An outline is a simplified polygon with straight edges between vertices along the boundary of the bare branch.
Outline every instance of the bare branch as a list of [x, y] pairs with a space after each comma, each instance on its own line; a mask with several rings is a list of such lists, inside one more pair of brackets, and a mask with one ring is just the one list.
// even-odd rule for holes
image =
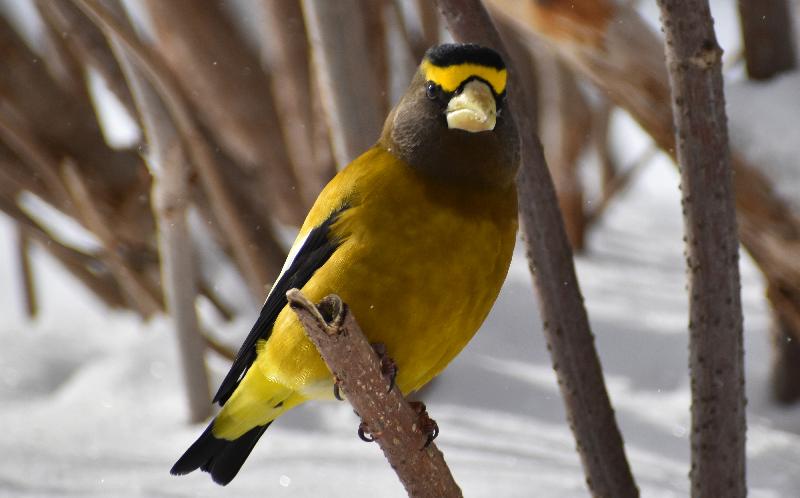
[[796, 68], [795, 42], [792, 27], [792, 17], [787, 0], [739, 0], [738, 2], [748, 76], [755, 80], [766, 80], [777, 74]]
[[266, 28], [262, 30], [262, 45], [270, 74], [281, 76], [270, 78], [277, 111], [292, 161], [303, 186], [306, 200], [310, 205], [324, 186], [335, 175], [335, 166], [331, 160], [321, 160], [315, 155], [314, 130], [318, 116], [313, 109], [314, 94], [312, 90], [309, 57], [309, 45], [300, 4], [297, 0], [261, 0]]
[[59, 169], [58, 162], [51, 154], [49, 150], [45, 149], [23, 121], [21, 114], [11, 107], [11, 102], [0, 102], [0, 137], [34, 171], [33, 176], [41, 178], [47, 189], [52, 203], [69, 214], [72, 209], [70, 197], [57, 173]]
[[[303, 10], [307, 28], [314, 54], [314, 67], [333, 145], [334, 156], [339, 167], [344, 167], [375, 143], [381, 130], [383, 117], [380, 113], [380, 99], [376, 77], [371, 67], [363, 61], [370, 61], [363, 14], [359, 8], [359, 0], [303, 0]], [[348, 30], [340, 29], [347, 24]]]
[[82, 223], [94, 233], [100, 240], [105, 248], [102, 256], [130, 298], [135, 308], [145, 317], [151, 316], [162, 308], [157, 289], [140, 274], [128, 266], [120, 253], [120, 245], [115, 234], [111, 229], [112, 225], [103, 215], [93, 199], [85, 182], [72, 161], [66, 160], [63, 165], [63, 178]]
[[586, 226], [583, 189], [579, 173], [580, 158], [588, 145], [591, 134], [591, 115], [588, 103], [579, 87], [572, 71], [553, 55], [541, 49], [537, 55], [537, 66], [540, 70], [539, 87], [540, 94], [539, 99], [540, 104], [539, 131], [545, 147], [545, 153], [556, 190], [568, 237], [573, 249], [577, 252], [583, 251]]
[[590, 226], [598, 221], [616, 196], [627, 188], [640, 171], [649, 164], [659, 151], [655, 146], [651, 146], [642, 153], [639, 157], [634, 160], [632, 165], [626, 168], [622, 171], [615, 171], [614, 175], [606, 182], [604, 182], [600, 200], [596, 202], [594, 208], [586, 214], [585, 221], [587, 226]]
[[744, 360], [737, 231], [721, 66], [721, 50], [716, 41], [708, 0], [658, 0], [666, 41], [666, 51], [676, 132], [677, 155], [681, 168], [682, 203], [684, 216], [690, 301], [690, 366], [692, 381], [692, 464], [690, 473], [693, 496], [724, 496], [734, 498], [746, 496], [745, 473], [745, 425]]
[[462, 495], [449, 470], [441, 453], [432, 442], [428, 445], [428, 436], [422, 431], [419, 416], [405, 399], [397, 386], [392, 386], [381, 370], [381, 361], [363, 334], [349, 309], [337, 295], [331, 295], [315, 306], [296, 288], [286, 292], [290, 307], [297, 315], [308, 337], [315, 345], [350, 403], [366, 425], [400, 479], [409, 495], [413, 497], [458, 497]]
[[78, 9], [70, 2], [62, 0], [55, 1], [49, 0], [36, 0], [36, 5], [43, 18], [55, 27], [59, 33], [63, 33], [64, 40], [80, 60], [92, 66], [103, 76], [109, 88], [132, 116], [136, 115], [131, 94], [126, 84], [125, 79], [101, 31]]
[[[667, 74], [663, 59], [663, 44], [637, 12], [629, 7], [607, 0], [576, 0], [572, 2], [538, 2], [531, 0], [490, 0], [490, 4], [505, 18], [528, 36], [549, 41], [574, 68], [593, 82], [615, 103], [630, 113], [663, 151], [675, 157], [676, 147]], [[793, 293], [800, 292], [800, 217], [773, 189], [770, 182], [757, 166], [746, 161], [740, 151], [733, 149], [731, 159], [735, 173], [733, 177], [740, 238], [742, 244], [750, 253], [769, 284]], [[800, 316], [800, 301], [779, 311], [784, 315]], [[794, 338], [800, 342], [800, 330], [794, 330]]]
[[[204, 358], [205, 342], [201, 334], [195, 304], [197, 293], [196, 258], [188, 229], [187, 214], [191, 197], [188, 177], [190, 169], [178, 135], [161, 101], [140, 71], [135, 66], [125, 48], [115, 39], [111, 39], [112, 49], [118, 60], [132, 92], [143, 125], [148, 147], [145, 157], [154, 180], [151, 195], [158, 228], [161, 271], [166, 307], [174, 325], [188, 406], [189, 420], [194, 423], [204, 420], [211, 414], [211, 398], [209, 388], [209, 380]], [[119, 3], [111, 5], [120, 21], [127, 22]]]
[[[576, 276], [572, 254], [558, 207], [557, 199], [540, 144], [527, 115], [518, 113], [515, 117], [520, 132], [522, 165], [517, 182], [520, 199], [520, 215], [530, 267], [538, 293], [546, 337], [572, 429], [575, 436], [590, 490], [596, 496], [624, 498], [638, 496], [638, 490], [634, 482], [625, 454], [622, 440], [606, 390], [602, 371]], [[448, 26], [455, 39], [480, 43], [506, 53], [490, 18], [479, 0], [438, 0], [439, 7]], [[509, 82], [510, 109], [528, 109], [526, 86], [516, 81], [517, 73], [512, 72]]]
[[0, 195], [0, 210], [9, 216], [20, 226], [24, 226], [30, 238], [34, 240], [46, 251], [56, 259], [102, 301], [111, 308], [123, 308], [127, 304], [116, 280], [105, 269], [105, 264], [99, 260], [100, 255], [88, 255], [63, 244], [39, 224], [6, 198]]
[[31, 263], [31, 251], [30, 238], [24, 225], [17, 224], [17, 256], [21, 270], [21, 286], [22, 286], [26, 312], [29, 318], [34, 318], [38, 313], [38, 304]]
[[156, 32], [159, 53], [185, 91], [184, 95], [193, 105], [207, 130], [216, 137], [216, 141], [250, 174], [252, 181], [262, 186], [262, 195], [270, 205], [270, 212], [286, 223], [301, 224], [309, 206], [301, 197], [301, 186], [287, 150], [271, 90], [270, 76], [263, 70], [258, 56], [254, 54], [216, 1], [206, 0], [146, 0], [146, 4]]

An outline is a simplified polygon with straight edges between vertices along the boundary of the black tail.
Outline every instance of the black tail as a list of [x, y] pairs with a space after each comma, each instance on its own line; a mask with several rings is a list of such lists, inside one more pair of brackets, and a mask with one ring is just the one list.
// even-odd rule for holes
[[235, 440], [231, 441], [215, 438], [212, 432], [213, 420], [203, 433], [187, 450], [172, 467], [170, 473], [174, 475], [182, 475], [187, 474], [199, 468], [204, 471], [210, 473], [213, 481], [221, 485], [227, 485], [236, 475], [251, 452], [258, 440], [270, 425], [257, 426]]

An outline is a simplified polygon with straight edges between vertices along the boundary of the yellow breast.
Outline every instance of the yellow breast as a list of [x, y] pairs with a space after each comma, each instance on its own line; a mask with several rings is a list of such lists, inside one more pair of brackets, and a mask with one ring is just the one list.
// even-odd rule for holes
[[[513, 188], [502, 192], [461, 188], [431, 183], [386, 151], [375, 147], [345, 170], [326, 188], [309, 216], [301, 235], [327, 216], [345, 196], [352, 206], [343, 213], [331, 230], [344, 242], [301, 290], [314, 302], [331, 293], [339, 294], [348, 305], [370, 341], [383, 343], [398, 366], [397, 384], [405, 392], [416, 390], [441, 371], [468, 342], [486, 317], [500, 289], [510, 262], [516, 231], [516, 198]], [[270, 340], [260, 346], [256, 365], [270, 380], [284, 385], [306, 398], [331, 397], [330, 374], [313, 346], [306, 338], [293, 312], [286, 307], [277, 318]]]

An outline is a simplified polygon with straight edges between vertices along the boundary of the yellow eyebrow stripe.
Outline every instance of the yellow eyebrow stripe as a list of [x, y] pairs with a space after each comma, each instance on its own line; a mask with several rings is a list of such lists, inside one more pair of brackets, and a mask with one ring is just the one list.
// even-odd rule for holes
[[498, 69], [477, 64], [471, 63], [464, 63], [443, 67], [437, 66], [426, 60], [423, 64], [426, 80], [431, 81], [439, 85], [447, 92], [455, 91], [466, 79], [476, 76], [488, 82], [493, 88], [496, 94], [502, 94], [506, 87], [507, 73], [506, 69]]

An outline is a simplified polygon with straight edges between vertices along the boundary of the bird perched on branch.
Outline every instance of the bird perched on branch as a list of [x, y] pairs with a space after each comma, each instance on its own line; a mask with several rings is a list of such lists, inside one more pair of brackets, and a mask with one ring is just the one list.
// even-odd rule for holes
[[371, 343], [382, 343], [397, 366], [396, 384], [405, 394], [417, 390], [442, 371], [475, 334], [489, 312], [505, 279], [512, 255], [517, 224], [517, 204], [514, 180], [519, 160], [518, 136], [505, 106], [507, 72], [502, 58], [495, 51], [472, 44], [445, 44], [428, 50], [405, 95], [387, 117], [379, 142], [341, 171], [322, 191], [308, 215], [257, 320], [213, 400], [223, 406], [221, 412], [171, 469], [172, 474], [185, 474], [200, 468], [223, 486], [232, 480], [264, 431], [279, 416], [309, 399], [333, 399], [333, 379], [287, 302], [285, 293], [296, 286], [314, 303], [335, 292], [348, 304]]

